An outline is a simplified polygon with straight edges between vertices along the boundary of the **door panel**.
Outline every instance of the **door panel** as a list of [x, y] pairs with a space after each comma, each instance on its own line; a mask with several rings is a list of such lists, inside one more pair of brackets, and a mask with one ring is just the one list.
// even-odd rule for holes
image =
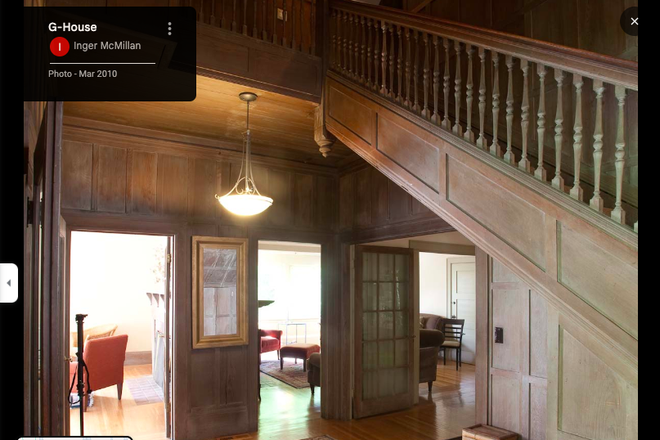
[[414, 354], [413, 299], [413, 272], [414, 266], [413, 251], [409, 249], [357, 246], [354, 267], [355, 289], [355, 417], [358, 418], [412, 407], [414, 393], [418, 390], [413, 383]]
[[164, 398], [164, 412], [166, 428], [166, 437], [171, 438], [171, 358], [172, 348], [170, 331], [172, 314], [171, 307], [171, 297], [173, 282], [172, 277], [173, 269], [173, 238], [168, 236], [165, 259], [166, 274], [165, 281], [165, 323], [164, 346], [165, 352], [163, 368], [164, 368], [163, 394]]
[[[451, 303], [451, 316], [456, 318], [465, 320], [464, 333], [462, 344], [462, 353], [461, 358], [463, 362], [474, 364], [475, 360], [476, 348], [476, 280], [475, 257], [462, 257], [460, 258], [448, 258], [448, 275], [450, 288], [449, 292], [449, 296]], [[453, 354], [453, 351], [449, 349], [448, 354]]]

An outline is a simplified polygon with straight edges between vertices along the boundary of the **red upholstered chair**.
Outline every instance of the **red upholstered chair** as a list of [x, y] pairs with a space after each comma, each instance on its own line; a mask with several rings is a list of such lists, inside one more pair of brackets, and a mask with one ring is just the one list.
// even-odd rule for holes
[[263, 330], [259, 329], [260, 343], [260, 354], [269, 352], [273, 351], [277, 351], [278, 359], [280, 359], [281, 339], [283, 331], [279, 330]]
[[[89, 385], [92, 391], [96, 391], [110, 386], [117, 385], [118, 400], [121, 400], [124, 377], [124, 364], [128, 338], [128, 334], [89, 340], [85, 343], [83, 356], [89, 372]], [[70, 365], [70, 384], [77, 369], [79, 363], [73, 361]], [[86, 395], [82, 407], [86, 412], [88, 400]], [[85, 372], [85, 387], [87, 387], [87, 378]], [[74, 384], [73, 392], [75, 393], [77, 389], [76, 385]]]

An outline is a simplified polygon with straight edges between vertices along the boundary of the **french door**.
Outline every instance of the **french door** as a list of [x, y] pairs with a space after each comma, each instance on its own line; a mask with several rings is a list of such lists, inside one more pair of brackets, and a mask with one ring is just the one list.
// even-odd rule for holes
[[405, 409], [412, 406], [417, 387], [414, 383], [414, 347], [415, 339], [413, 316], [413, 290], [414, 259], [412, 249], [366, 246], [356, 246], [354, 266], [355, 365], [354, 418], [360, 418]]

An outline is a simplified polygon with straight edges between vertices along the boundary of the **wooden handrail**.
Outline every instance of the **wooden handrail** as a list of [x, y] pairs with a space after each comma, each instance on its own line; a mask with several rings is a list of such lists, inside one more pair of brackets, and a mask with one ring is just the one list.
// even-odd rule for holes
[[530, 61], [597, 79], [632, 90], [638, 91], [638, 63], [636, 62], [537, 40], [526, 37], [426, 16], [422, 16], [393, 8], [360, 3], [344, 0], [331, 0], [330, 7], [339, 10], [374, 19], [385, 21], [419, 31], [434, 34], [451, 39], [457, 40], [500, 53], [526, 59]]

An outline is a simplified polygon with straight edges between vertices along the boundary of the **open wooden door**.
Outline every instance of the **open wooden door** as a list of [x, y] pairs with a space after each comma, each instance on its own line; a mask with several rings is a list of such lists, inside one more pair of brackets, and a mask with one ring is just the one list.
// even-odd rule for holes
[[171, 421], [172, 419], [171, 408], [171, 355], [172, 351], [171, 330], [172, 317], [171, 298], [171, 294], [173, 287], [173, 243], [173, 237], [167, 237], [166, 257], [165, 304], [165, 318], [164, 322], [165, 346], [165, 357], [163, 365], [164, 369], [163, 392], [166, 437], [171, 439]]
[[355, 357], [354, 418], [360, 418], [405, 409], [412, 406], [417, 387], [414, 383], [414, 347], [415, 339], [413, 315], [414, 288], [413, 283], [414, 264], [413, 249], [365, 246], [356, 246], [354, 266], [355, 293], [354, 297], [355, 337]]

